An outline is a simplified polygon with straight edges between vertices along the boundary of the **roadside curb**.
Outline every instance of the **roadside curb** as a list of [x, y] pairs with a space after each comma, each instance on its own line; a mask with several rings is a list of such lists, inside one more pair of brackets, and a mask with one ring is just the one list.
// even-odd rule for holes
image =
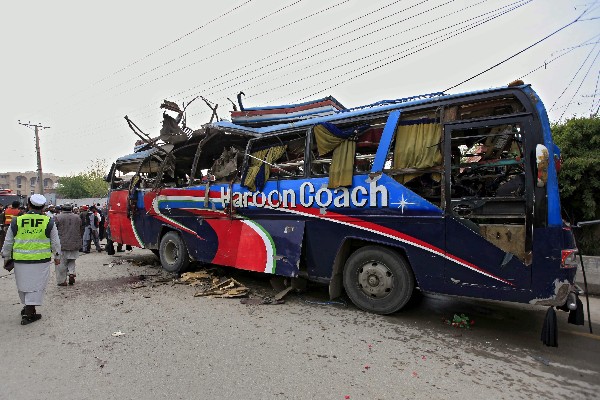
[[[600, 295], [600, 257], [594, 256], [582, 256], [586, 274], [588, 291], [589, 295]], [[579, 257], [577, 259], [578, 269], [575, 280], [575, 283], [579, 285], [583, 290], [584, 286], [583, 274], [581, 268]]]

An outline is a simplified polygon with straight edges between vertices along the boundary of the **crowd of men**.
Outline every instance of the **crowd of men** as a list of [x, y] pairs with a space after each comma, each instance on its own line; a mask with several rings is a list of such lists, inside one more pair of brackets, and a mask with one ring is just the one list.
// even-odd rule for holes
[[71, 204], [64, 204], [60, 206], [47, 205], [45, 196], [34, 193], [28, 200], [27, 207], [23, 207], [17, 200], [7, 207], [0, 206], [0, 243], [1, 253], [4, 260], [4, 269], [14, 272], [19, 296], [24, 307], [21, 312], [21, 324], [26, 325], [41, 318], [35, 307], [41, 305], [49, 277], [51, 260], [54, 259], [57, 286], [75, 285], [75, 262], [80, 253], [90, 253], [92, 241], [97, 252], [103, 252], [100, 242], [104, 237], [105, 210], [101, 209], [100, 204], [79, 206]]

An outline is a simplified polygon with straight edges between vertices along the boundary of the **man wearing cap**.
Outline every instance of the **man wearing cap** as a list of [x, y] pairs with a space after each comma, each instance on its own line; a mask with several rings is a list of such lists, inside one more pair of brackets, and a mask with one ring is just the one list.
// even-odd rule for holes
[[80, 217], [72, 212], [73, 208], [71, 204], [64, 204], [61, 208], [62, 212], [56, 215], [54, 219], [59, 235], [61, 247], [60, 265], [55, 266], [56, 281], [59, 286], [67, 286], [67, 272], [68, 274], [68, 284], [72, 286], [75, 282], [75, 262], [79, 254], [79, 250], [81, 246], [81, 221]]
[[34, 194], [28, 200], [29, 212], [13, 219], [7, 232], [4, 245], [1, 252], [4, 259], [5, 268], [10, 270], [10, 264], [14, 265], [15, 277], [19, 296], [24, 307], [21, 312], [21, 324], [26, 325], [40, 319], [41, 315], [36, 312], [36, 306], [42, 305], [45, 289], [48, 282], [50, 271], [50, 262], [53, 254], [55, 266], [60, 263], [60, 242], [57, 229], [53, 220], [42, 213], [47, 199], [42, 194]]

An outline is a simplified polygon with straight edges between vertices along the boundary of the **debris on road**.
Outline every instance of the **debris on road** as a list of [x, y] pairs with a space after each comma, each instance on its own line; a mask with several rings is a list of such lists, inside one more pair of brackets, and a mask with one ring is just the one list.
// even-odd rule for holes
[[182, 274], [177, 283], [183, 283], [188, 284], [191, 286], [195, 286], [206, 283], [208, 281], [212, 281], [214, 285], [214, 279], [218, 279], [213, 275], [207, 271], [202, 270], [197, 272], [187, 272]]
[[274, 296], [274, 299], [277, 301], [281, 300], [291, 291], [295, 289], [291, 286], [282, 290]]
[[125, 335], [126, 334], [120, 331], [115, 331], [117, 332], [113, 332], [112, 335], [113, 337], [117, 337]]
[[136, 289], [144, 287], [146, 287], [146, 285], [142, 282], [137, 282], [130, 285], [128, 286], [132, 289]]
[[548, 366], [550, 365], [550, 361], [547, 359], [541, 356], [537, 356], [535, 355], [531, 357], [533, 358], [533, 359], [540, 362], [546, 366]]
[[210, 288], [196, 292], [193, 297], [208, 296], [212, 296], [216, 298], [229, 298], [244, 297], [248, 296], [249, 292], [248, 288], [232, 278], [229, 278], [217, 284], [213, 284]]
[[338, 301], [333, 300], [329, 301], [320, 301], [306, 300], [305, 298], [304, 302], [308, 304], [319, 305], [327, 306], [332, 305], [339, 305], [345, 307], [347, 307], [347, 303], [342, 299]]
[[263, 298], [259, 297], [255, 298], [245, 298], [241, 300], [240, 301], [241, 304], [252, 305], [271, 305], [284, 304], [285, 301], [280, 299], [281, 300], [275, 300], [274, 298], [268, 297]]
[[451, 319], [444, 319], [442, 320], [445, 324], [450, 325], [456, 328], [465, 329], [470, 329], [475, 323], [475, 321], [471, 319], [467, 316], [464, 314], [454, 314], [453, 318]]

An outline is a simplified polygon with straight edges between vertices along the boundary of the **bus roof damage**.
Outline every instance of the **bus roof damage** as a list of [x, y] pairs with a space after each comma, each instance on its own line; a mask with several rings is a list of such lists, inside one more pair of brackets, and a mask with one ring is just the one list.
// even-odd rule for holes
[[[331, 96], [299, 104], [252, 108], [244, 107], [239, 96], [240, 109], [232, 112], [231, 121], [219, 120], [216, 105], [201, 98], [212, 111], [211, 121], [194, 130], [187, 125], [185, 108], [165, 100], [162, 127], [157, 136], [148, 136], [126, 117], [130, 127], [140, 139], [134, 153], [117, 159], [109, 175], [111, 186], [109, 220], [113, 240], [159, 252], [163, 269], [179, 272], [192, 260], [327, 283], [332, 297], [341, 294], [342, 287], [359, 308], [384, 314], [401, 309], [416, 286], [422, 291], [527, 303], [540, 300], [563, 303], [565, 290], [571, 299], [575, 270], [571, 259], [577, 250], [571, 232], [562, 225], [556, 170], [561, 156], [553, 141], [545, 108], [533, 89], [519, 81], [505, 87], [458, 94], [433, 93], [347, 108]], [[554, 282], [564, 282], [564, 288], [557, 292]]]

